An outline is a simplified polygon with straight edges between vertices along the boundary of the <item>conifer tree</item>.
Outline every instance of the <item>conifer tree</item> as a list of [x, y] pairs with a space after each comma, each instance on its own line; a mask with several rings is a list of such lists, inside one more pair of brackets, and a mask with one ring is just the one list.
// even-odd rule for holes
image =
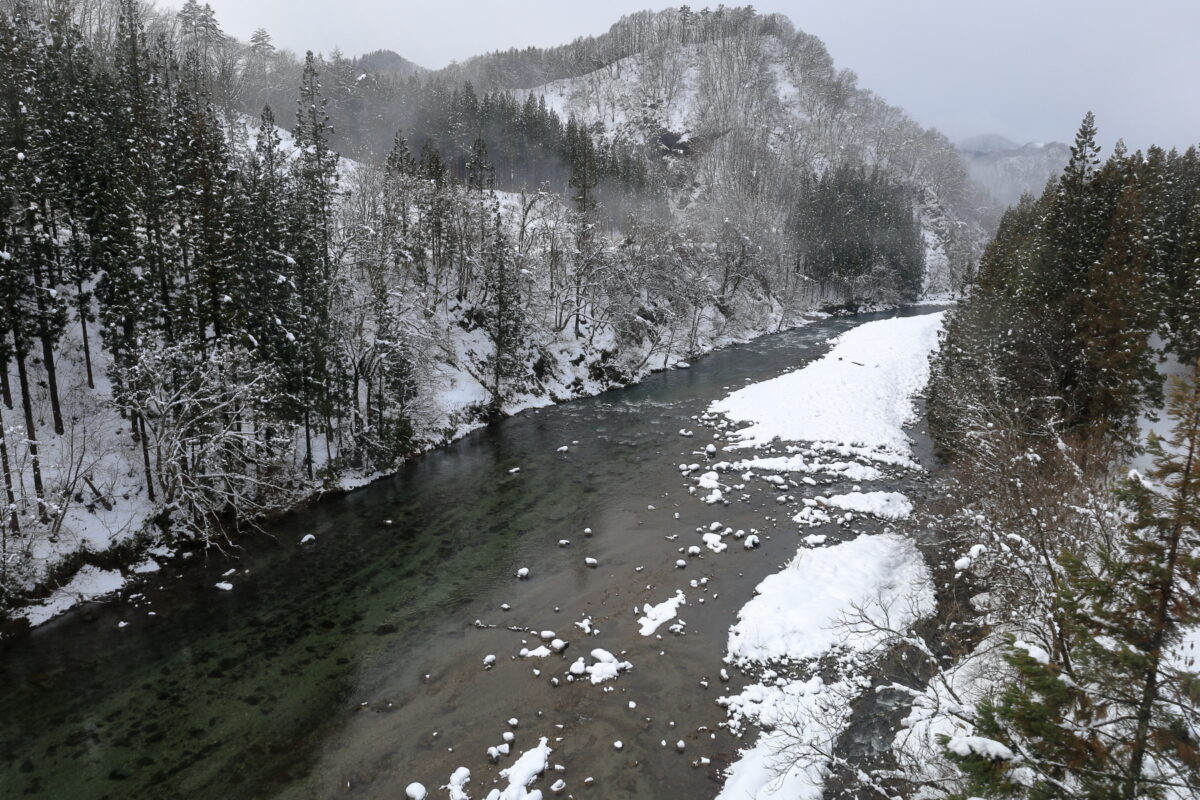
[[1118, 202], [1102, 255], [1088, 270], [1088, 283], [1079, 320], [1076, 325], [1082, 367], [1077, 378], [1085, 406], [1083, 417], [1120, 435], [1124, 435], [1135, 422], [1143, 397], [1156, 393], [1158, 380], [1149, 349], [1152, 320], [1148, 307], [1151, 302], [1145, 291], [1149, 257], [1143, 222], [1145, 214], [1140, 190], [1136, 182], [1129, 182]]
[[1094, 115], [1089, 111], [1084, 117], [1071, 148], [1071, 157], [1058, 183], [1046, 227], [1050, 235], [1041, 273], [1033, 294], [1047, 309], [1044, 334], [1048, 342], [1059, 343], [1061, 349], [1052, 358], [1060, 367], [1059, 390], [1067, 403], [1073, 422], [1083, 422], [1088, 387], [1082, 385], [1084, 368], [1078, 350], [1068, 345], [1080, 335], [1078, 326], [1083, 315], [1086, 279], [1091, 267], [1100, 257], [1106, 228], [1105, 188], [1117, 185], [1118, 180], [1101, 181], [1099, 152]]
[[1178, 287], [1179, 295], [1177, 303], [1178, 310], [1169, 340], [1180, 357], [1187, 361], [1200, 358], [1200, 197], [1191, 210], [1185, 228], [1181, 235], [1181, 245], [1172, 269], [1178, 277], [1172, 282]]
[[[254, 151], [247, 156], [247, 163], [241, 174], [241, 190], [244, 196], [245, 212], [236, 216], [246, 230], [240, 269], [233, 270], [241, 281], [237, 300], [242, 306], [243, 326], [249, 350], [265, 363], [275, 365], [287, 388], [277, 387], [276, 396], [296, 398], [301, 390], [298, 369], [297, 343], [292, 332], [300, 329], [298, 298], [296, 294], [296, 261], [287, 251], [288, 175], [273, 112], [268, 105], [261, 113]], [[300, 411], [292, 406], [292, 418], [298, 420]]]
[[[230, 220], [225, 209], [230, 191], [229, 180], [230, 163], [225, 137], [203, 82], [185, 78], [177, 100], [174, 121], [175, 139], [179, 144], [174, 156], [179, 185], [186, 187], [177, 199], [183, 249], [188, 254], [187, 277], [192, 334], [202, 346], [209, 338], [220, 339], [227, 333], [227, 314], [231, 312], [233, 271], [228, 258]], [[186, 76], [203, 71], [197, 53], [190, 51], [184, 71]]]
[[330, 128], [325, 99], [322, 95], [316, 59], [310, 50], [306, 56], [299, 97], [296, 127], [293, 134], [298, 154], [293, 166], [290, 238], [293, 259], [296, 263], [296, 286], [299, 305], [297, 337], [300, 345], [305, 438], [305, 461], [310, 477], [313, 473], [312, 417], [322, 421], [328, 449], [334, 410], [332, 363], [334, 335], [330, 313], [334, 279], [331, 253], [333, 220], [332, 216], [338, 157], [329, 147]]
[[1091, 551], [1063, 553], [1059, 602], [1063, 610], [1065, 649], [1051, 653], [1023, 641], [1010, 641], [1008, 660], [1016, 676], [995, 699], [982, 703], [975, 726], [978, 738], [948, 739], [949, 758], [961, 767], [967, 780], [966, 796], [1048, 799], [1129, 800], [1188, 795], [1200, 790], [1200, 752], [1194, 735], [1200, 722], [1200, 677], [1170, 655], [1185, 631], [1200, 624], [1200, 597], [1194, 592], [1200, 578], [1200, 368], [1189, 379], [1176, 379], [1166, 408], [1174, 430], [1166, 440], [1150, 436], [1153, 467], [1145, 478], [1134, 476], [1124, 490], [1131, 517], [1121, 534]]
[[489, 357], [491, 405], [491, 413], [499, 415], [507, 395], [507, 382], [522, 374], [523, 361], [521, 351], [525, 330], [518, 275], [511, 258], [511, 247], [504, 230], [497, 204], [493, 210], [492, 240], [485, 264], [485, 327], [494, 346], [493, 354]]

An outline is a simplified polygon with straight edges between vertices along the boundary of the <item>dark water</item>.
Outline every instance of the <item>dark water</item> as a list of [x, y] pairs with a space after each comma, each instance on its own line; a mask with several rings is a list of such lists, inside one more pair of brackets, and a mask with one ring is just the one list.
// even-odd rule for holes
[[[689, 497], [675, 465], [697, 459], [709, 433], [690, 418], [732, 388], [791, 370], [824, 352], [828, 337], [889, 313], [821, 322], [701, 358], [689, 369], [652, 376], [639, 386], [511, 418], [415, 462], [392, 478], [294, 515], [244, 545], [234, 558], [213, 554], [169, 565], [111, 602], [85, 606], [28, 634], [0, 642], [0, 798], [401, 798], [409, 781], [423, 781], [433, 798], [457, 765], [472, 769], [471, 796], [484, 797], [502, 768], [545, 735], [571, 794], [578, 797], [701, 797], [716, 794], [718, 770], [739, 744], [716, 727], [725, 715], [716, 704], [725, 632], [757, 583], [794, 553], [798, 533], [759, 486], [752, 501], [714, 510]], [[673, 569], [679, 546], [700, 543], [695, 528], [715, 520], [738, 527], [756, 526], [769, 537], [757, 551], [731, 550]], [[548, 680], [594, 647], [623, 652], [635, 668], [614, 683], [552, 686]], [[687, 636], [639, 637], [633, 606], [669, 598], [678, 587], [688, 593]], [[564, 658], [513, 659], [536, 639], [506, 626], [554, 631], [572, 644]], [[512, 756], [490, 765], [484, 750], [500, 743], [509, 717], [520, 718]], [[586, 638], [573, 622], [590, 616], [601, 634]], [[499, 656], [495, 670], [481, 669], [486, 653]], [[686, 584], [703, 576], [711, 582], [701, 591]], [[526, 582], [512, 576], [523, 565], [532, 571]], [[222, 579], [235, 584], [229, 593], [213, 588]], [[584, 567], [584, 555], [599, 559], [599, 569]], [[694, 440], [679, 436], [682, 427], [696, 430]], [[691, 766], [703, 754], [711, 764]]]

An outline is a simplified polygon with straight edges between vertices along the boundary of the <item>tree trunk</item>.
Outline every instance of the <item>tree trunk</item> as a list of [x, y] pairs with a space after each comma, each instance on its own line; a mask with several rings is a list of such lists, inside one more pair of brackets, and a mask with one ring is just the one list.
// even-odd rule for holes
[[12, 410], [14, 407], [14, 402], [9, 379], [7, 362], [0, 364], [0, 398], [8, 409]]
[[52, 336], [47, 324], [47, 313], [44, 291], [50, 291], [43, 284], [43, 275], [36, 256], [32, 261], [35, 300], [38, 316], [37, 328], [42, 347], [42, 351], [52, 412], [54, 432], [61, 436], [65, 431], [60, 404], [53, 348]]
[[[1189, 504], [1193, 502], [1190, 491], [1192, 471], [1195, 467], [1200, 441], [1195, 435], [1188, 440], [1188, 451], [1184, 462], [1178, 496], [1174, 499], [1171, 527], [1167, 534], [1168, 553], [1155, 610], [1154, 631], [1147, 653], [1150, 661], [1150, 668], [1146, 676], [1136, 714], [1137, 723], [1131, 750], [1130, 766], [1123, 793], [1125, 800], [1133, 800], [1137, 797], [1144, 770], [1144, 761], [1150, 733], [1150, 724], [1154, 707], [1158, 700], [1163, 648], [1170, 623], [1169, 614], [1174, 597], [1179, 588], [1176, 577], [1180, 542], [1185, 530]], [[1193, 403], [1200, 403], [1200, 386], [1193, 389]]]
[[307, 473], [309, 479], [312, 480], [314, 476], [311, 432], [310, 411], [306, 404], [304, 415], [305, 456], [304, 461]]
[[82, 281], [77, 282], [78, 310], [80, 318], [82, 337], [82, 345], [88, 386], [91, 390], [95, 388], [92, 358], [90, 351], [90, 342], [87, 322], [88, 310], [88, 303], [82, 287]]
[[[0, 467], [2, 467], [5, 486], [7, 507], [9, 511], [10, 527], [14, 534], [19, 534], [20, 530], [17, 512], [14, 484], [7, 447], [7, 439], [2, 416], [0, 416]], [[7, 560], [0, 561], [0, 566], [6, 565]], [[5, 541], [5, 554], [7, 550]]]
[[156, 497], [153, 478], [153, 470], [150, 457], [144, 421], [141, 415], [135, 412], [132, 417], [131, 424], [135, 437], [140, 440], [146, 483], [148, 500], [152, 503], [156, 503]]
[[20, 337], [15, 329], [13, 335], [15, 346], [15, 353], [18, 370], [18, 378], [26, 427], [26, 439], [31, 462], [31, 469], [38, 506], [39, 518], [42, 522], [48, 521], [35, 426], [25, 361], [25, 352], [20, 342]]

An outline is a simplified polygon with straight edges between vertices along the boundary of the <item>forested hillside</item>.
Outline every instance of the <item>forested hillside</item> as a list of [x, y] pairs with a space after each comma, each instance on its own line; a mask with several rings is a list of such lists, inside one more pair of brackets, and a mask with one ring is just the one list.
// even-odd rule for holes
[[266, 30], [242, 44], [224, 34], [211, 9], [189, 0], [178, 13], [149, 11], [134, 0], [85, 0], [47, 5], [8, 0], [0, 17], [0, 217], [0, 291], [4, 514], [0, 599], [14, 603], [51, 577], [60, 580], [114, 548], [197, 540], [212, 543], [326, 489], [346, 487], [392, 470], [405, 458], [507, 413], [621, 385], [724, 343], [777, 330], [811, 309], [909, 301], [924, 292], [963, 289], [983, 231], [964, 170], [948, 142], [857, 86], [852, 73], [836, 70], [819, 40], [748, 9], [673, 10], [624, 18], [606, 35], [557, 48], [492, 54], [432, 74], [390, 53], [296, 57], [275, 49]]
[[907, 784], [942, 786], [952, 797], [1188, 798], [1200, 791], [1196, 670], [1200, 627], [1200, 374], [1200, 157], [1196, 149], [1129, 153], [1121, 146], [1102, 162], [1090, 113], [1079, 130], [1065, 172], [1039, 197], [1028, 196], [1006, 214], [982, 261], [973, 295], [951, 313], [931, 369], [929, 426], [954, 471], [939, 487], [946, 499], [927, 521], [951, 550], [944, 566], [956, 635], [938, 643], [949, 652], [895, 741]]
[[[379, 118], [404, 128], [414, 142], [433, 144], [461, 178], [474, 134], [480, 131], [495, 162], [498, 187], [508, 189], [547, 180], [558, 189], [570, 182], [578, 154], [569, 144], [576, 127], [596, 146], [594, 183], [610, 219], [625, 215], [629, 190], [665, 195], [668, 202], [655, 210], [658, 216], [753, 240], [760, 262], [794, 262], [799, 273], [844, 281], [843, 295], [863, 294], [857, 283], [876, 288], [888, 275], [873, 274], [877, 241], [902, 249], [909, 209], [917, 210], [922, 242], [909, 242], [908, 259], [921, 251], [929, 262], [923, 285], [941, 292], [963, 288], [988, 221], [978, 218], [985, 202], [950, 142], [858, 85], [854, 73], [836, 67], [820, 39], [797, 30], [781, 15], [758, 15], [750, 7], [696, 11], [684, 8], [627, 15], [606, 34], [547, 50], [533, 48], [493, 53], [397, 85], [359, 79], [347, 92], [344, 112], [334, 104], [333, 119], [357, 119], [356, 103], [387, 109]], [[831, 272], [827, 241], [799, 248], [795, 241], [811, 241], [812, 217], [804, 212], [830, 190], [860, 207], [848, 210], [855, 222], [830, 236], [844, 245]], [[389, 124], [350, 127], [374, 138], [346, 142], [350, 148], [381, 151], [390, 139]], [[911, 273], [892, 285], [903, 290], [917, 279]], [[902, 203], [893, 207], [887, 196], [900, 192]]]

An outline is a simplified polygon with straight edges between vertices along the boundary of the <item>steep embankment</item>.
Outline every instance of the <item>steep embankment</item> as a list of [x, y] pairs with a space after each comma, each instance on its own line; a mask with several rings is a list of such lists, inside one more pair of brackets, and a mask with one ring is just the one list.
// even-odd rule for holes
[[[78, 487], [64, 498], [55, 535], [11, 540], [8, 552], [20, 554], [28, 589], [49, 583], [50, 592], [34, 593], [35, 603], [17, 612], [35, 626], [78, 604], [120, 589], [128, 578], [160, 570], [160, 562], [176, 551], [163, 543], [152, 522], [159, 506], [147, 497], [138, 444], [128, 436], [128, 424], [112, 404], [111, 386], [103, 376], [109, 364], [105, 350], [94, 353], [97, 389], [88, 389], [77, 331], [66, 335], [58, 363], [63, 407], [70, 418], [88, 421], [75, 427], [72, 437], [44, 439], [40, 453], [46, 484]], [[570, 330], [532, 332], [525, 376], [501, 409], [504, 416], [629, 385], [656, 371], [686, 364], [685, 359], [803, 322], [801, 317], [789, 316], [771, 297], [749, 298], [724, 312], [711, 306], [698, 315], [694, 336], [668, 343], [649, 338], [639, 343], [619, 342], [612, 328], [576, 339]], [[441, 332], [435, 356], [423, 365], [415, 421], [420, 450], [428, 450], [456, 440], [491, 421], [488, 374], [495, 347], [481, 329], [470, 327], [459, 308], [440, 310], [431, 329]], [[301, 503], [331, 491], [350, 490], [386, 476], [387, 472], [346, 470], [332, 486], [314, 487]], [[48, 415], [49, 400], [44, 387], [34, 387], [34, 403], [40, 416]], [[330, 457], [320, 441], [316, 451], [319, 467]]]

